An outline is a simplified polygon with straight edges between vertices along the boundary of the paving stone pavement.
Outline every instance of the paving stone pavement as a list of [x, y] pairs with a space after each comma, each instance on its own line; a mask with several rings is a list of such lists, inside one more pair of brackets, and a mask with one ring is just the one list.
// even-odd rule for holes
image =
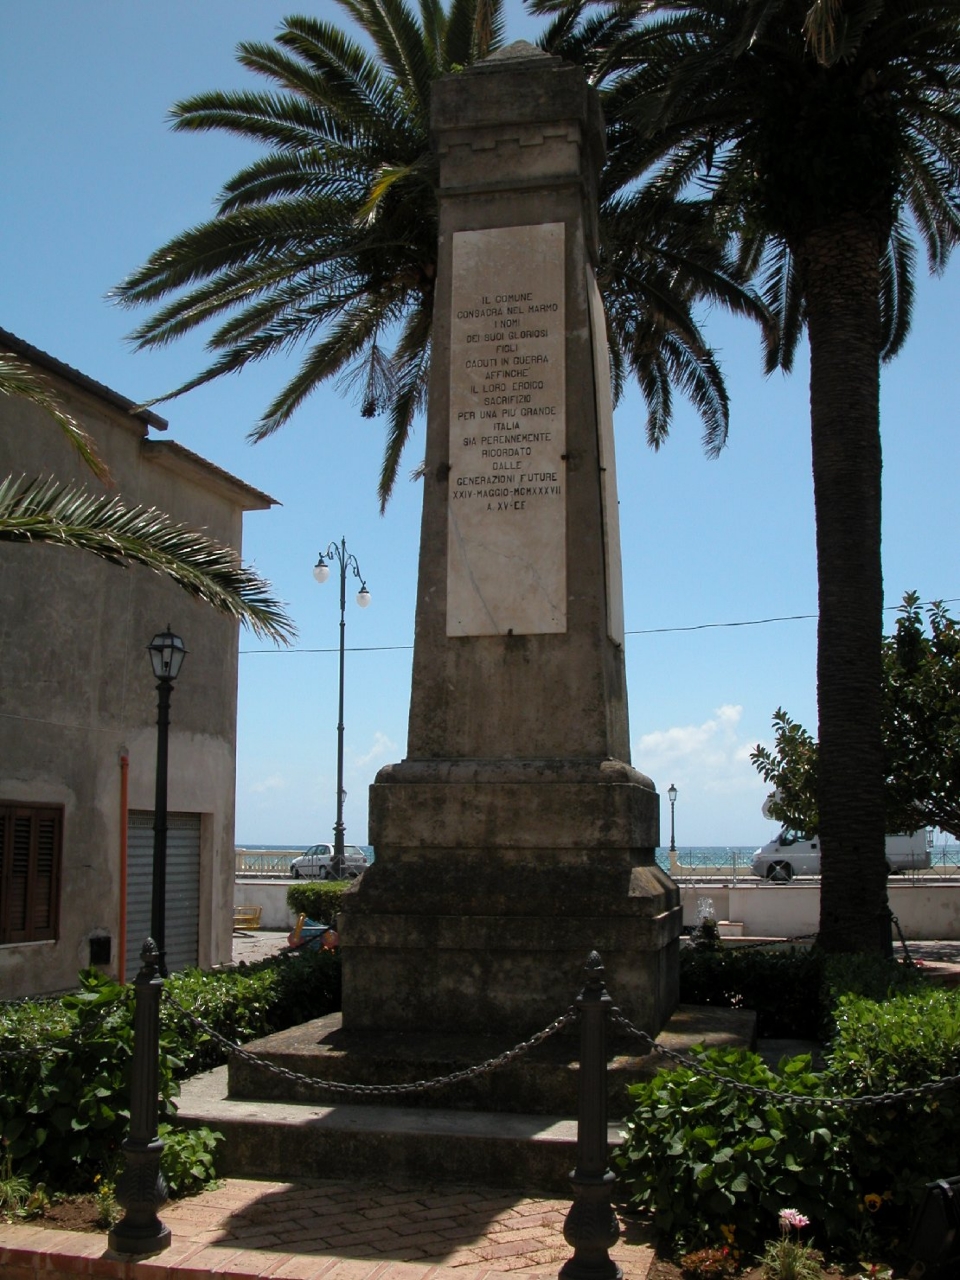
[[[213, 1191], [166, 1206], [160, 1216], [176, 1238], [196, 1244], [349, 1260], [415, 1262], [448, 1268], [472, 1268], [498, 1273], [517, 1271], [530, 1278], [554, 1278], [560, 1266], [573, 1253], [561, 1234], [571, 1200], [471, 1187], [426, 1188], [398, 1182], [368, 1184], [338, 1180], [274, 1182], [230, 1178]], [[635, 1221], [625, 1218], [620, 1239], [611, 1253], [629, 1280], [643, 1280], [653, 1252]]]
[[[530, 1280], [554, 1280], [572, 1251], [561, 1236], [569, 1200], [466, 1187], [433, 1188], [395, 1183], [365, 1184], [332, 1179], [300, 1182], [280, 1182], [228, 1179], [200, 1196], [166, 1205], [159, 1215], [173, 1236], [168, 1251], [138, 1260], [109, 1252], [105, 1236], [47, 1229], [33, 1224], [0, 1225], [0, 1276], [5, 1280], [75, 1280], [82, 1276], [111, 1280], [252, 1280], [255, 1276], [277, 1280], [496, 1280], [510, 1271]], [[622, 1235], [611, 1253], [627, 1280], [645, 1280], [654, 1255], [643, 1229], [629, 1218], [622, 1222]]]

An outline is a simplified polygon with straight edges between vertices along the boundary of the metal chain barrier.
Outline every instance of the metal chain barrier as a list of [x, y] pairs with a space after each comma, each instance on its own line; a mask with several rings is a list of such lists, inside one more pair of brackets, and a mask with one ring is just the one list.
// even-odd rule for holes
[[408, 1095], [436, 1090], [492, 1072], [509, 1064], [578, 1019], [578, 1009], [573, 1006], [540, 1031], [501, 1054], [482, 1063], [456, 1071], [444, 1076], [414, 1082], [382, 1085], [350, 1084], [306, 1075], [274, 1063], [246, 1050], [209, 1026], [182, 1005], [165, 989], [163, 998], [192, 1023], [232, 1053], [284, 1079], [341, 1095], [369, 1097], [395, 1095]]
[[904, 954], [904, 959], [907, 964], [914, 965], [916, 963], [912, 958], [908, 949], [907, 942], [902, 930], [898, 917], [888, 908], [890, 919], [897, 932], [900, 944]]
[[637, 1028], [616, 1009], [610, 1012], [611, 1023], [629, 1035], [642, 1041], [653, 1051], [693, 1070], [697, 1075], [713, 1080], [734, 1090], [750, 1094], [768, 1102], [794, 1106], [839, 1107], [881, 1106], [940, 1092], [960, 1085], [960, 1074], [897, 1091], [874, 1095], [860, 1095], [853, 1097], [816, 1097], [784, 1092], [758, 1085], [752, 1085], [739, 1081], [706, 1067], [696, 1059], [658, 1044], [649, 1034]]

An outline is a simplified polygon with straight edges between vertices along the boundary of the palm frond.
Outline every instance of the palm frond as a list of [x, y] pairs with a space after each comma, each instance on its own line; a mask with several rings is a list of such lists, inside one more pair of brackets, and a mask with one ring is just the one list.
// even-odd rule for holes
[[885, 249], [881, 263], [881, 321], [883, 326], [881, 356], [885, 362], [891, 360], [900, 350], [907, 337], [912, 317], [914, 296], [914, 271], [916, 252], [913, 240], [903, 220], [898, 218]]
[[432, 317], [432, 305], [425, 298], [423, 304], [408, 315], [392, 359], [392, 375], [393, 383], [388, 432], [378, 487], [381, 513], [385, 510], [396, 481], [401, 456], [407, 444], [415, 417], [425, 407], [431, 347]]
[[84, 550], [117, 565], [139, 564], [171, 580], [189, 594], [250, 627], [259, 636], [288, 645], [296, 635], [296, 627], [270, 592], [269, 584], [255, 572], [242, 566], [233, 550], [174, 521], [154, 508], [128, 507], [120, 498], [92, 495], [73, 485], [63, 486], [53, 479], [27, 480], [10, 476], [0, 481], [0, 541], [14, 543], [47, 543]]
[[0, 350], [0, 393], [25, 399], [40, 408], [54, 420], [67, 440], [96, 477], [106, 484], [113, 484], [108, 467], [97, 451], [94, 440], [71, 414], [63, 407], [49, 382], [38, 373], [33, 366], [10, 353]]

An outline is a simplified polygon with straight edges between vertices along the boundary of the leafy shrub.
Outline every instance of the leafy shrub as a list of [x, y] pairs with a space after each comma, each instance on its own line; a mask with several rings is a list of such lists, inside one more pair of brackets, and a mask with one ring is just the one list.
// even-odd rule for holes
[[351, 881], [310, 881], [293, 884], [287, 889], [287, 902], [292, 911], [305, 914], [312, 919], [327, 924], [334, 924], [338, 913], [342, 910], [342, 896], [351, 885]]
[[174, 1129], [171, 1125], [164, 1123], [159, 1126], [159, 1137], [165, 1142], [161, 1157], [161, 1169], [171, 1198], [175, 1199], [197, 1194], [216, 1179], [214, 1156], [216, 1147], [221, 1140], [223, 1135], [204, 1126], [196, 1129]]
[[[881, 1003], [845, 995], [836, 1007], [836, 1028], [829, 1055], [829, 1086], [835, 1093], [850, 1096], [879, 1096], [960, 1074], [960, 991], [925, 987], [918, 991], [898, 994]], [[949, 1088], [892, 1103], [857, 1108], [851, 1130], [851, 1158], [862, 1186], [864, 1205], [871, 1215], [870, 1229], [882, 1236], [901, 1236], [909, 1227], [927, 1181], [960, 1175], [960, 1153], [956, 1139], [960, 1110], [957, 1088]]]
[[[133, 990], [91, 968], [79, 974], [80, 990], [61, 999], [56, 1012], [43, 1002], [39, 1029], [29, 1030], [29, 1014], [19, 1005], [13, 1012], [0, 1030], [0, 1049], [13, 1046], [13, 1034], [21, 1034], [22, 1055], [5, 1059], [0, 1090], [0, 1136], [19, 1173], [68, 1191], [89, 1185], [95, 1172], [116, 1162], [129, 1122], [129, 1067], [133, 1050]], [[173, 1115], [175, 1047], [169, 1035], [161, 1034], [159, 1090], [161, 1114]]]
[[[777, 1231], [779, 1210], [786, 1204], [794, 1205], [816, 1225], [820, 1238], [839, 1239], [857, 1212], [857, 1188], [847, 1160], [847, 1114], [820, 1106], [821, 1081], [812, 1071], [808, 1054], [785, 1060], [774, 1073], [755, 1054], [730, 1049], [698, 1052], [698, 1068], [681, 1067], [660, 1072], [653, 1080], [630, 1086], [633, 1106], [614, 1162], [635, 1205], [656, 1215], [657, 1226], [682, 1250], [705, 1246], [719, 1237], [722, 1227], [732, 1228], [741, 1247], [754, 1250]], [[704, 1068], [739, 1083], [810, 1098], [807, 1106], [784, 1106], [701, 1073]]]
[[806, 949], [775, 950], [760, 948], [725, 948], [718, 951], [687, 946], [680, 951], [680, 1000], [686, 1004], [753, 1009], [758, 1014], [758, 1035], [765, 1037], [784, 1037], [817, 1038], [821, 1027], [822, 1007], [816, 998], [821, 986], [822, 960], [819, 953]]
[[174, 973], [166, 981], [166, 992], [172, 998], [163, 1000], [161, 1007], [161, 1025], [176, 1039], [178, 1064], [175, 1070], [178, 1078], [185, 1078], [226, 1061], [227, 1051], [179, 1009], [178, 1005], [232, 1042], [245, 1042], [263, 1035], [271, 1029], [269, 1010], [271, 995], [276, 984], [275, 966], [259, 967], [220, 971], [214, 974], [195, 969]]
[[175, 1074], [181, 1079], [227, 1061], [228, 1050], [198, 1027], [188, 1015], [179, 1011], [177, 1004], [231, 1042], [242, 1043], [340, 1009], [341, 992], [341, 966], [339, 952], [303, 950], [294, 955], [279, 957], [217, 973], [189, 969], [173, 975], [166, 982], [171, 999], [161, 1005], [162, 1021], [177, 1036], [179, 1065]]
[[289, 957], [274, 966], [272, 987], [268, 1015], [271, 1030], [280, 1030], [341, 1009], [341, 959], [338, 951], [321, 950], [315, 951], [306, 950], [293, 957]]
[[826, 956], [815, 949], [797, 948], [782, 950], [755, 947], [719, 949], [687, 947], [680, 951], [680, 998], [682, 1003], [756, 1010], [758, 1019], [757, 1034], [762, 1037], [790, 1037], [808, 1039], [829, 1039], [833, 1029], [834, 1007], [845, 992], [882, 1000], [896, 990], [909, 990], [925, 982], [917, 968], [878, 956]]
[[[832, 1013], [835, 1035], [826, 1050], [826, 1071], [814, 1075], [807, 1055], [784, 1060], [773, 1073], [753, 1054], [730, 1050], [699, 1053], [697, 1069], [668, 1070], [630, 1090], [634, 1104], [615, 1163], [636, 1205], [656, 1214], [658, 1224], [681, 1248], [707, 1244], [731, 1225], [746, 1247], [774, 1234], [777, 1212], [787, 1203], [811, 1220], [817, 1241], [851, 1254], [904, 1237], [928, 1181], [960, 1174], [960, 1153], [955, 1142], [960, 1109], [956, 1089], [924, 1090], [916, 1097], [859, 1105], [828, 1105], [835, 1099], [875, 1097], [960, 1074], [960, 992], [924, 987], [897, 992], [897, 976], [883, 1002], [852, 994], [838, 995]], [[809, 1096], [810, 1102], [795, 1106], [753, 1096], [704, 1074], [705, 1069], [739, 1082]], [[836, 966], [831, 991], [856, 978], [863, 985], [882, 985], [882, 966]]]
[[874, 954], [825, 955], [821, 988], [821, 998], [827, 1021], [827, 1034], [832, 1036], [836, 1019], [836, 1007], [842, 997], [848, 995], [860, 996], [876, 1002], [883, 1002], [897, 993], [927, 989], [926, 980], [921, 970], [911, 965]]
[[[120, 1145], [129, 1127], [129, 1073], [133, 1050], [134, 991], [93, 969], [79, 974], [80, 991], [54, 1001], [26, 1002], [0, 1007], [0, 1051], [16, 1051], [0, 1060], [0, 1137], [9, 1175], [42, 1180], [61, 1191], [84, 1190], [98, 1173], [112, 1174], [120, 1160]], [[160, 1017], [160, 1120], [174, 1121], [177, 1080], [226, 1060], [227, 1050], [174, 1005], [174, 1001], [230, 1041], [245, 1041], [340, 1008], [340, 962], [338, 953], [322, 952], [280, 958], [221, 972], [183, 971], [166, 979]], [[205, 1163], [194, 1147], [187, 1168], [202, 1169]], [[187, 1184], [179, 1165], [173, 1181]]]

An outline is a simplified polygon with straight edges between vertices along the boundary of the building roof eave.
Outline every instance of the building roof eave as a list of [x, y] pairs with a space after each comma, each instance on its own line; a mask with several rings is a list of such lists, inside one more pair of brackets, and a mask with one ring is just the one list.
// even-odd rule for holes
[[144, 455], [149, 461], [157, 463], [180, 475], [200, 483], [206, 488], [219, 490], [228, 500], [238, 505], [244, 510], [264, 510], [281, 504], [277, 500], [172, 440], [156, 440], [146, 439], [142, 445]]
[[126, 412], [141, 423], [144, 429], [151, 427], [159, 431], [166, 431], [169, 425], [167, 419], [133, 401], [67, 364], [25, 341], [7, 330], [0, 328], [0, 348], [24, 359], [34, 365], [58, 376], [77, 387]]

